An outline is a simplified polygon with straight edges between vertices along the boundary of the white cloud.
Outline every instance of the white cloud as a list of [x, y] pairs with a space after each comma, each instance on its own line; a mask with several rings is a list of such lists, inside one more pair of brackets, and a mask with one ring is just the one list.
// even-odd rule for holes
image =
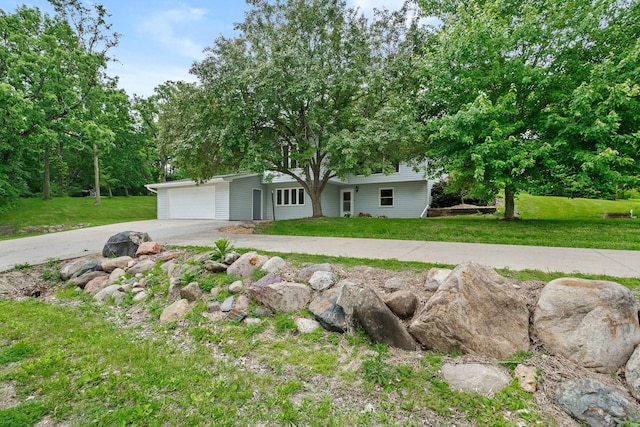
[[196, 77], [188, 73], [189, 68], [187, 64], [181, 65], [172, 65], [168, 63], [150, 65], [148, 64], [143, 65], [131, 62], [129, 66], [116, 65], [109, 67], [109, 75], [118, 75], [119, 83], [119, 87], [124, 89], [130, 97], [136, 94], [140, 96], [147, 97], [153, 94], [155, 87], [167, 81], [178, 81], [197, 82]]
[[141, 29], [151, 38], [175, 53], [195, 59], [199, 59], [203, 58], [203, 46], [187, 36], [189, 33], [189, 26], [202, 21], [208, 10], [182, 5], [178, 8], [154, 12], [142, 25]]

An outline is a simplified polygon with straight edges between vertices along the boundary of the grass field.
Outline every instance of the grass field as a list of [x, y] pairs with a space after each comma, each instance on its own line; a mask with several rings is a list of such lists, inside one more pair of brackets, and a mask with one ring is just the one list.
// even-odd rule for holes
[[45, 200], [38, 198], [24, 198], [18, 199], [14, 208], [7, 212], [0, 214], [0, 226], [5, 229], [16, 231], [23, 229], [29, 226], [43, 226], [62, 225], [70, 227], [79, 224], [89, 224], [93, 226], [131, 221], [152, 219], [156, 218], [156, 198], [152, 196], [137, 196], [135, 197], [116, 197], [110, 198], [102, 197], [100, 205], [95, 205], [95, 199], [90, 197], [80, 198], [64, 197]]
[[521, 195], [516, 202], [516, 209], [520, 215], [521, 221], [506, 222], [494, 215], [443, 218], [403, 219], [379, 218], [314, 218], [278, 221], [258, 227], [258, 232], [266, 234], [354, 237], [389, 239], [486, 243], [563, 247], [640, 250], [640, 219], [602, 219], [605, 212], [640, 212], [640, 200], [609, 201]]

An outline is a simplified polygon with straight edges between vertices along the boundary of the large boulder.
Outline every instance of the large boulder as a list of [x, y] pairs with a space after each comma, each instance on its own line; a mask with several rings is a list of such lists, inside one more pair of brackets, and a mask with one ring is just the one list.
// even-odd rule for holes
[[414, 337], [428, 348], [444, 351], [458, 351], [502, 359], [521, 351], [528, 351], [530, 347], [528, 328], [529, 324], [529, 310], [511, 283], [492, 269], [475, 263], [464, 263], [455, 268], [429, 300], [410, 325], [409, 330]]
[[637, 346], [627, 363], [625, 367], [625, 379], [628, 387], [631, 393], [636, 399], [640, 400], [640, 346]]
[[619, 284], [612, 282], [570, 278], [552, 280], [543, 289], [533, 314], [533, 331], [538, 339], [550, 353], [562, 355], [584, 367], [603, 373], [614, 372], [628, 361], [636, 346], [640, 341], [640, 329], [636, 302], [631, 291]]
[[102, 252], [102, 256], [107, 257], [115, 257], [126, 256], [135, 257], [139, 246], [144, 242], [150, 242], [152, 240], [148, 234], [143, 232], [129, 231], [124, 231], [110, 237], [104, 247]]
[[583, 378], [564, 381], [556, 389], [555, 403], [567, 413], [577, 420], [582, 422], [591, 427], [614, 427], [619, 425], [617, 420], [637, 420], [640, 416], [637, 405], [623, 393], [593, 378]]
[[248, 252], [239, 257], [235, 262], [228, 267], [227, 272], [228, 275], [233, 275], [241, 277], [247, 281], [251, 281], [255, 269], [261, 267], [269, 258], [266, 256], [258, 254], [254, 252]]
[[373, 340], [394, 347], [406, 350], [416, 350], [417, 346], [415, 341], [398, 317], [395, 315], [373, 289], [366, 287], [362, 288], [350, 282], [343, 282], [341, 294], [337, 302], [347, 314], [352, 316], [360, 324]]
[[288, 282], [283, 282], [265, 286], [262, 290], [261, 295], [261, 303], [274, 312], [292, 312], [300, 310], [307, 307], [310, 301], [312, 292], [310, 288], [303, 284]]
[[317, 321], [327, 330], [337, 332], [345, 332], [347, 328], [344, 311], [337, 303], [338, 298], [340, 294], [341, 289], [337, 288], [332, 288], [318, 295], [309, 305], [309, 310], [314, 316]]

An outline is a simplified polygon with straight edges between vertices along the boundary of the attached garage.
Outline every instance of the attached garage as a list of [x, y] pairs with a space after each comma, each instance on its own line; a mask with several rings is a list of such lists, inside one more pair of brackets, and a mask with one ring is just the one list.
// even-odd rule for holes
[[215, 193], [215, 186], [195, 186], [197, 187], [175, 188], [167, 190], [167, 199], [169, 215], [169, 219], [215, 219], [216, 206]]

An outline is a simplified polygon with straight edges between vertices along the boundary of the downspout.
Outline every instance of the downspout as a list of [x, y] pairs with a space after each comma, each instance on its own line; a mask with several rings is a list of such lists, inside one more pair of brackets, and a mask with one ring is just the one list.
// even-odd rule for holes
[[148, 184], [145, 184], [145, 188], [150, 192], [154, 194], [158, 194], [157, 191], [151, 188], [150, 188]]
[[431, 191], [432, 187], [430, 184], [428, 178], [427, 181], [428, 188], [427, 193], [427, 204], [422, 212], [420, 216], [420, 218], [422, 218], [426, 217], [429, 206], [430, 208], [431, 196]]

